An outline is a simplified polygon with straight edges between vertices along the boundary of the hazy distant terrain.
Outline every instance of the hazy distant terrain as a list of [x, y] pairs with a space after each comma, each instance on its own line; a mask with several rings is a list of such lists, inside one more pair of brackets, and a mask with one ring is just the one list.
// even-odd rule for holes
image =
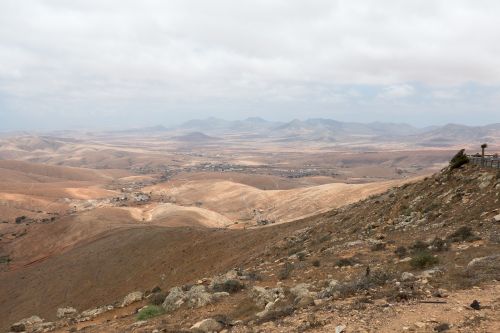
[[[215, 249], [220, 239], [227, 241], [228, 236], [210, 241], [211, 230], [242, 232], [290, 224], [295, 228], [296, 222], [378, 195], [397, 186], [416, 182], [446, 166], [451, 156], [462, 146], [475, 153], [481, 143], [487, 142], [492, 151], [499, 146], [500, 133], [498, 124], [481, 127], [450, 125], [438, 128], [419, 129], [405, 124], [373, 123], [369, 124], [345, 123], [325, 119], [295, 120], [287, 123], [271, 122], [258, 118], [234, 121], [210, 118], [203, 120], [194, 120], [174, 128], [160, 126], [116, 131], [69, 131], [34, 133], [2, 133], [0, 141], [0, 280], [39, 268], [47, 272], [36, 276], [48, 284], [55, 271], [67, 271], [78, 276], [85, 273], [65, 266], [87, 262], [89, 255], [79, 254], [68, 262], [65, 257], [115, 244], [128, 244], [122, 251], [133, 257], [137, 247], [142, 247], [142, 239], [157, 234], [172, 240], [177, 239], [180, 248], [195, 240]], [[14, 312], [0, 317], [1, 326], [34, 308], [31, 304], [20, 297], [14, 304]], [[128, 287], [124, 285], [97, 293], [92, 292], [79, 303], [86, 306], [101, 301], [99, 295], [111, 296]], [[28, 290], [13, 289], [27, 297], [46, 297], [33, 288], [33, 279]], [[58, 293], [53, 300], [50, 310], [64, 302], [64, 295]], [[115, 262], [106, 274], [117, 274], [125, 267]], [[182, 270], [175, 274], [176, 281], [184, 281], [188, 271]], [[258, 243], [257, 238], [244, 239], [251, 246]], [[195, 269], [201, 272], [205, 269], [201, 264]], [[107, 254], [103, 259], [114, 262]]]

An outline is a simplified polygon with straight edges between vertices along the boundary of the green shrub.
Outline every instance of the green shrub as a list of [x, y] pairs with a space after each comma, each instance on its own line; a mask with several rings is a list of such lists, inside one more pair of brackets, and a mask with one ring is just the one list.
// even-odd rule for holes
[[410, 265], [415, 268], [420, 268], [420, 269], [428, 267], [438, 263], [440, 261], [430, 253], [427, 251], [420, 251], [422, 252], [417, 252], [412, 258], [410, 262]]
[[147, 320], [154, 317], [161, 315], [165, 313], [165, 309], [163, 307], [155, 305], [149, 305], [142, 309], [141, 309], [137, 315], [137, 320]]
[[460, 150], [460, 151], [456, 153], [449, 163], [450, 169], [451, 170], [458, 168], [463, 165], [469, 163], [469, 159], [464, 152], [466, 151], [463, 149]]

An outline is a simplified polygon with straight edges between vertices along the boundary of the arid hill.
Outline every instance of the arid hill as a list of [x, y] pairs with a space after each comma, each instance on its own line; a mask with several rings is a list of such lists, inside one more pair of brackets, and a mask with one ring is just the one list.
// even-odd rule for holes
[[[30, 315], [38, 315], [47, 320], [55, 320], [56, 308], [73, 307], [78, 310], [61, 316], [67, 318], [44, 326], [55, 331], [114, 332], [187, 331], [193, 324], [205, 319], [219, 331], [225, 327], [231, 332], [274, 332], [304, 330], [315, 332], [366, 332], [373, 330], [384, 332], [421, 331], [494, 332], [500, 329], [499, 308], [500, 213], [499, 209], [500, 177], [496, 171], [467, 165], [455, 170], [446, 170], [431, 177], [393, 189], [352, 204], [297, 221], [258, 229], [238, 230], [195, 228], [166, 228], [152, 227], [130, 228], [108, 233], [56, 256], [0, 275], [0, 302], [7, 305], [0, 315], [3, 327]], [[111, 306], [82, 314], [83, 310], [105, 305]], [[129, 295], [123, 303], [122, 298], [132, 291], [142, 291]], [[151, 318], [138, 322], [138, 318]], [[57, 279], [63, 273], [65, 278]]]

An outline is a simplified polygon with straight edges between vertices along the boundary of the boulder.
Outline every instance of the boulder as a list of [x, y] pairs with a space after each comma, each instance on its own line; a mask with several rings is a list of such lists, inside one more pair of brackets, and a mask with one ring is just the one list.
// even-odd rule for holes
[[129, 293], [124, 299], [121, 306], [123, 307], [127, 306], [131, 304], [142, 300], [144, 296], [142, 292], [138, 291], [134, 291], [136, 292]]
[[409, 272], [403, 272], [401, 275], [401, 281], [405, 282], [407, 281], [411, 281], [415, 279], [415, 278], [414, 274], [413, 274]]
[[[233, 269], [224, 274], [214, 277], [211, 282], [209, 286], [209, 290], [218, 291], [222, 291], [231, 292], [238, 291], [242, 289], [242, 285], [239, 281], [240, 275], [237, 270]], [[226, 288], [231, 289], [226, 291]]]
[[337, 327], [336, 325], [335, 332], [336, 333], [341, 333], [345, 332], [346, 326], [344, 325], [338, 325]]
[[178, 287], [174, 287], [172, 288], [171, 288], [168, 295], [162, 305], [164, 309], [165, 307], [166, 312], [170, 312], [175, 310], [182, 306], [186, 300], [186, 295], [184, 291], [180, 288]]
[[189, 291], [186, 294], [187, 303], [190, 308], [197, 308], [210, 304], [213, 300], [213, 298], [211, 294], [206, 291], [206, 287], [202, 285], [198, 285], [191, 287]]
[[328, 286], [318, 293], [317, 297], [320, 298], [326, 298], [334, 296], [339, 293], [339, 288], [341, 287], [340, 283], [336, 280], [330, 280]]
[[316, 293], [311, 292], [309, 291], [310, 285], [305, 283], [301, 283], [290, 289], [291, 294], [295, 297], [294, 302], [296, 306], [301, 307], [307, 306], [313, 304], [316, 296]]
[[106, 305], [108, 306], [103, 306], [96, 308], [86, 310], [81, 312], [79, 316], [79, 317], [86, 318], [92, 318], [98, 315], [108, 311], [113, 310], [114, 307], [111, 305]]
[[222, 330], [223, 329], [223, 325], [214, 319], [210, 318], [209, 318], [198, 322], [191, 327], [191, 331], [193, 332], [200, 333], [205, 333], [218, 332]]
[[214, 301], [218, 301], [220, 299], [224, 297], [226, 297], [230, 295], [228, 292], [216, 292], [212, 294], [212, 298]]
[[275, 288], [266, 288], [258, 286], [254, 286], [249, 292], [250, 296], [259, 307], [263, 308], [269, 303], [274, 303], [277, 299], [284, 298], [284, 292], [283, 288], [279, 287]]
[[31, 317], [23, 319], [11, 325], [11, 328], [10, 328], [12, 332], [22, 332], [27, 330], [27, 328], [34, 326], [43, 322], [43, 321], [44, 320], [37, 316], [31, 316]]
[[500, 222], [500, 214], [497, 214], [499, 215], [495, 215], [493, 218], [493, 221], [496, 222]]
[[62, 308], [58, 308], [57, 311], [57, 318], [61, 319], [62, 318], [74, 316], [77, 312], [77, 311], [75, 308], [71, 307], [64, 307]]
[[10, 330], [12, 332], [22, 332], [26, 331], [26, 326], [25, 324], [21, 322], [18, 322], [11, 325]]

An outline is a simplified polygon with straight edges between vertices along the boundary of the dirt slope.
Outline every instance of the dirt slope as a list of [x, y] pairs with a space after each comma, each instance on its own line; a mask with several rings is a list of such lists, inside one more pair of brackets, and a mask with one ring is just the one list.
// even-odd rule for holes
[[353, 184], [335, 183], [288, 190], [263, 190], [250, 186], [229, 181], [209, 179], [183, 182], [171, 182], [155, 185], [144, 190], [160, 197], [166, 197], [177, 205], [186, 206], [196, 205], [201, 208], [222, 214], [230, 220], [243, 222], [248, 221], [268, 220], [274, 223], [282, 223], [301, 218], [360, 200], [370, 195], [382, 192], [393, 186], [403, 183], [403, 181], [392, 181], [363, 184]]

